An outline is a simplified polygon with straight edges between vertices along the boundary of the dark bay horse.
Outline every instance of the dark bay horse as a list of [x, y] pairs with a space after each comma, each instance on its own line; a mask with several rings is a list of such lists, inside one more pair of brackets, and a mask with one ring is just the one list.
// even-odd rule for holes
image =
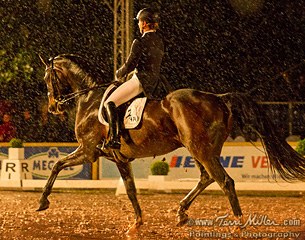
[[185, 147], [191, 154], [200, 170], [201, 174], [199, 182], [181, 202], [177, 214], [179, 226], [186, 223], [188, 219], [186, 212], [194, 200], [207, 186], [216, 181], [228, 198], [235, 216], [241, 216], [242, 213], [236, 193], [233, 179], [227, 173], [220, 163], [219, 159], [223, 145], [231, 130], [233, 119], [243, 132], [250, 128], [258, 134], [263, 144], [267, 154], [272, 175], [277, 172], [285, 181], [305, 180], [305, 159], [292, 149], [284, 140], [280, 138], [271, 122], [260, 107], [247, 96], [240, 94], [231, 93], [219, 95], [204, 92], [192, 89], [182, 89], [171, 92], [161, 101], [151, 100], [146, 105], [141, 126], [137, 129], [123, 130], [121, 141], [120, 159], [115, 158], [111, 150], [102, 152], [95, 147], [102, 141], [107, 138], [108, 128], [98, 121], [98, 111], [103, 92], [105, 81], [103, 74], [97, 73], [96, 67], [89, 64], [87, 60], [74, 55], [60, 55], [44, 63], [46, 67], [44, 79], [47, 85], [49, 102], [49, 111], [55, 114], [61, 114], [65, 109], [65, 102], [73, 98], [76, 103], [75, 133], [79, 146], [75, 151], [57, 162], [54, 166], [42, 194], [39, 210], [46, 210], [49, 206], [48, 199], [57, 176], [62, 169], [68, 167], [96, 161], [101, 155], [115, 162], [124, 182], [127, 193], [135, 212], [135, 222], [129, 231], [136, 231], [143, 223], [141, 209], [136, 196], [136, 189], [130, 162], [136, 158], [140, 158], [165, 154], [180, 147]]

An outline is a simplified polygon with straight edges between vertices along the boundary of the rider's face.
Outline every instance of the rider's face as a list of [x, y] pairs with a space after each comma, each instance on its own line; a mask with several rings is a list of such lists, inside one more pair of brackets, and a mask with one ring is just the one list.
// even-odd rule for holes
[[138, 26], [141, 34], [143, 34], [144, 33], [144, 29], [146, 25], [146, 21], [139, 20], [138, 22]]

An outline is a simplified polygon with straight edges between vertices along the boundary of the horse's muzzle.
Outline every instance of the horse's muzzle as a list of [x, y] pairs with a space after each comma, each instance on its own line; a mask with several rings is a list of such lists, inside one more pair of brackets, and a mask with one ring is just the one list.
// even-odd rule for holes
[[63, 108], [62, 104], [58, 103], [60, 102], [53, 101], [53, 102], [49, 104], [49, 108], [48, 111], [53, 114], [57, 115], [58, 114], [62, 114], [64, 112], [64, 108]]

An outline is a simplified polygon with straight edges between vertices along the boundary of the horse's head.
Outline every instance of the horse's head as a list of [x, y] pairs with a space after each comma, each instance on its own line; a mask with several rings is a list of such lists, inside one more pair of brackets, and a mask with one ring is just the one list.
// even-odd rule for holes
[[[110, 85], [111, 83], [104, 82], [104, 79], [110, 79], [109, 75], [110, 71], [105, 71], [106, 67], [102, 68], [77, 55], [71, 54], [63, 54], [45, 61], [40, 57], [41, 60], [44, 64], [46, 66], [44, 79], [47, 86], [49, 105], [49, 112], [55, 114], [59, 114], [63, 113], [64, 109], [71, 100], [82, 95], [87, 94], [93, 89], [104, 88]], [[100, 63], [97, 65], [104, 65]]]
[[72, 93], [71, 86], [68, 81], [68, 72], [66, 67], [67, 63], [66, 59], [58, 57], [52, 58], [45, 62], [41, 57], [42, 62], [46, 65], [44, 80], [47, 86], [48, 94], [48, 99], [49, 103], [48, 104], [49, 112], [56, 114], [62, 114], [65, 109], [65, 97]]

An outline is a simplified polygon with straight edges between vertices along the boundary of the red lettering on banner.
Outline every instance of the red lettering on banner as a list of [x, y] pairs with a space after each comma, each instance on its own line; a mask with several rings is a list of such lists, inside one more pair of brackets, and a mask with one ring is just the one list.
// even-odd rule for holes
[[172, 168], [176, 167], [180, 167], [182, 160], [182, 156], [173, 156], [171, 161], [170, 163], [170, 167]]
[[257, 156], [259, 157], [252, 156], [252, 164], [253, 168], [258, 168], [256, 167], [260, 166], [260, 168], [268, 168], [268, 160], [266, 156]]
[[260, 163], [260, 159], [261, 157], [260, 156], [256, 158], [254, 157], [256, 156], [252, 156], [252, 162], [253, 168], [257, 168], [259, 161]]
[[268, 168], [268, 160], [266, 156], [263, 156], [261, 162], [261, 168]]

